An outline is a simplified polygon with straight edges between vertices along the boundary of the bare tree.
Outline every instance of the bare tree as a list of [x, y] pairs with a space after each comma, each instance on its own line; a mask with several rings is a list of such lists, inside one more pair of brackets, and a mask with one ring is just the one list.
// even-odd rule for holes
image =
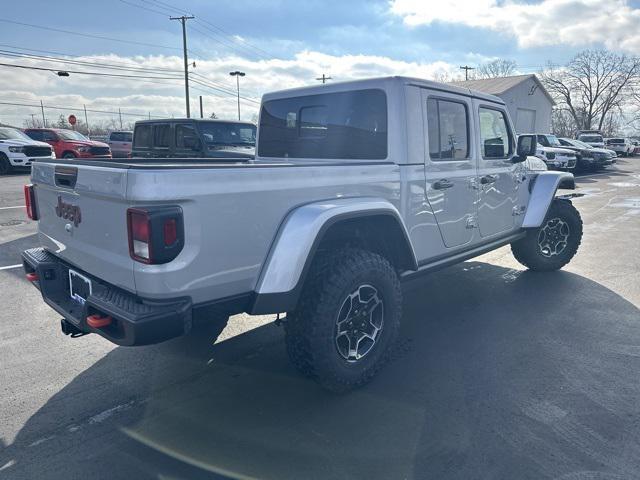
[[512, 60], [502, 59], [498, 59], [482, 64], [477, 70], [477, 77], [484, 79], [489, 78], [504, 77], [512, 75], [515, 73], [517, 66], [516, 62]]
[[577, 129], [572, 114], [565, 108], [553, 108], [551, 116], [551, 131], [559, 137], [572, 137]]
[[633, 97], [627, 94], [636, 83], [640, 74], [640, 59], [604, 50], [586, 50], [575, 56], [565, 67], [559, 68], [550, 65], [548, 69], [541, 73], [541, 80], [560, 108], [568, 110], [573, 119], [577, 129], [603, 129], [610, 114], [619, 109]]

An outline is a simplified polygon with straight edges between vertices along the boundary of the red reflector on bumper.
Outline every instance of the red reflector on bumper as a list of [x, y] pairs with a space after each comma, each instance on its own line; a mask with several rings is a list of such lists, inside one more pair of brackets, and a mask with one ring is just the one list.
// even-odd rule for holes
[[107, 326], [111, 324], [112, 320], [112, 316], [103, 316], [99, 314], [95, 314], [87, 317], [86, 320], [88, 325], [93, 328], [102, 328]]
[[26, 275], [26, 279], [31, 282], [38, 281], [39, 279], [39, 277], [37, 273], [33, 272], [31, 273], [27, 273]]

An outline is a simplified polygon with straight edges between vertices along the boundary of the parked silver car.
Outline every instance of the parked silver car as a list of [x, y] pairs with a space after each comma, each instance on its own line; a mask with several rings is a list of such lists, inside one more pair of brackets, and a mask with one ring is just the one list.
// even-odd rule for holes
[[132, 147], [133, 133], [132, 131], [114, 131], [109, 134], [108, 142], [107, 142], [111, 149], [112, 155], [115, 158], [126, 158], [130, 156]]

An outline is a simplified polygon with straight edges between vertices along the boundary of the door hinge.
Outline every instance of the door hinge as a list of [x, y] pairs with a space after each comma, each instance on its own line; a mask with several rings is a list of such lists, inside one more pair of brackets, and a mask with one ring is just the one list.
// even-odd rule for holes
[[523, 214], [526, 210], [526, 206], [522, 205], [518, 206], [514, 206], [512, 210], [512, 215], [514, 216], [518, 216]]
[[478, 227], [477, 223], [477, 219], [475, 216], [471, 216], [467, 218], [466, 224], [466, 228], [469, 229], [477, 228]]

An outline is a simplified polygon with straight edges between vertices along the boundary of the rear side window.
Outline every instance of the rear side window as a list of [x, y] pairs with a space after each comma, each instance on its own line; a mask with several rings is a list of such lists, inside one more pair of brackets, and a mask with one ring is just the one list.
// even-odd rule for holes
[[42, 140], [45, 141], [54, 141], [58, 140], [58, 138], [57, 134], [51, 131], [42, 131]]
[[177, 148], [193, 148], [198, 139], [198, 135], [196, 131], [194, 126], [190, 124], [177, 124], [175, 128], [175, 144]]
[[28, 136], [34, 140], [40, 141], [44, 140], [43, 139], [42, 131], [30, 130], [32, 131], [27, 131], [25, 132]]
[[112, 141], [131, 142], [132, 140], [132, 134], [129, 132], [112, 132], [110, 135], [110, 140]]
[[154, 141], [153, 143], [154, 147], [163, 148], [167, 148], [170, 146], [171, 132], [171, 128], [169, 124], [160, 124], [154, 126]]
[[[483, 159], [501, 159], [509, 157], [512, 151], [508, 126], [505, 115], [502, 111], [482, 107], [479, 109], [480, 133]], [[540, 135], [537, 140], [540, 141]]]
[[152, 142], [152, 125], [145, 124], [141, 125], [137, 125], [135, 128], [134, 137], [134, 148], [151, 148]]
[[431, 160], [442, 161], [461, 160], [469, 157], [468, 120], [467, 108], [465, 104], [458, 102], [439, 99], [427, 99], [427, 115], [429, 150]]
[[336, 159], [385, 159], [387, 155], [387, 106], [386, 95], [382, 90], [374, 89], [304, 96], [268, 101], [263, 104], [260, 117], [260, 133], [258, 149], [259, 155], [266, 157]]

